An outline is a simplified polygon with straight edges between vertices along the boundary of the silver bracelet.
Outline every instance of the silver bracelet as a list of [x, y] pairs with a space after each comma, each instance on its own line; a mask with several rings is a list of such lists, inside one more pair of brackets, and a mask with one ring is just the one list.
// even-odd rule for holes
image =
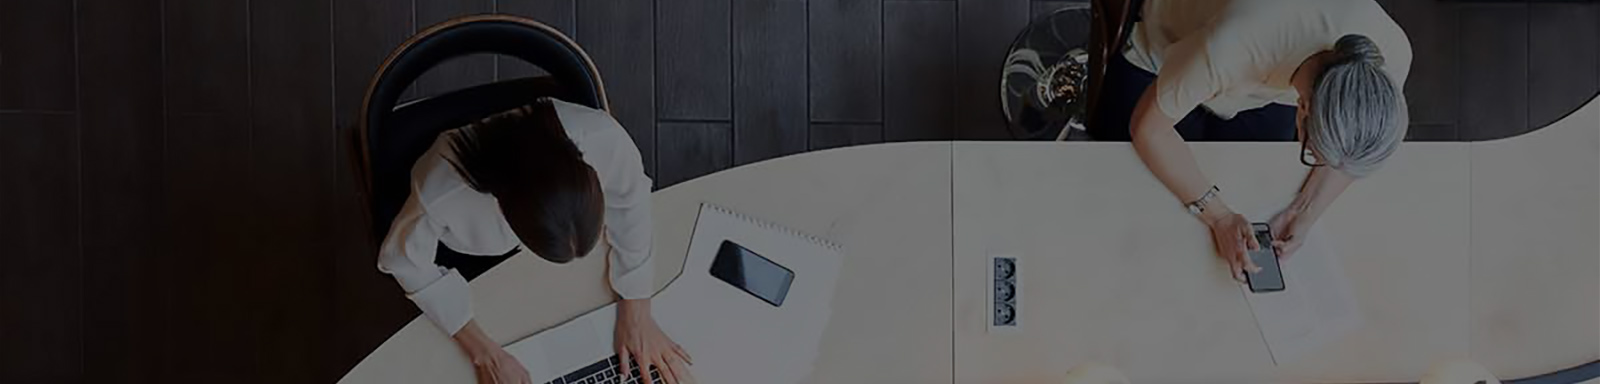
[[1220, 191], [1219, 187], [1213, 185], [1200, 197], [1194, 201], [1185, 205], [1189, 212], [1197, 216], [1203, 214], [1209, 203]]

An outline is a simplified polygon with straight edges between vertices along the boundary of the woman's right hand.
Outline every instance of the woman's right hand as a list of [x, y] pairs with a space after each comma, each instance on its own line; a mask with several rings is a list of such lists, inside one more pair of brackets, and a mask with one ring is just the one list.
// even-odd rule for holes
[[476, 379], [479, 384], [531, 384], [532, 381], [529, 374], [518, 360], [506, 351], [477, 325], [475, 320], [471, 320], [452, 337], [467, 355], [474, 368]]
[[496, 346], [490, 350], [471, 357], [477, 382], [481, 384], [531, 384], [531, 379], [529, 374], [518, 360], [500, 347]]
[[1254, 236], [1251, 224], [1244, 216], [1227, 210], [1222, 210], [1212, 216], [1207, 217], [1204, 221], [1209, 227], [1218, 257], [1228, 264], [1228, 271], [1232, 278], [1241, 283], [1245, 282], [1244, 274], [1248, 272], [1256, 272], [1260, 270], [1247, 256], [1247, 252], [1259, 249], [1260, 245]]

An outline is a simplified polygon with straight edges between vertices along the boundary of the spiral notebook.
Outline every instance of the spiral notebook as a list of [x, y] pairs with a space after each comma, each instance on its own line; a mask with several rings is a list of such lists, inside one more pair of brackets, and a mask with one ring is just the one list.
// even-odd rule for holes
[[[810, 375], [831, 311], [831, 302], [842, 259], [841, 248], [833, 243], [777, 224], [746, 216], [709, 204], [703, 204], [697, 218], [682, 274], [652, 300], [656, 320], [663, 330], [691, 354], [695, 363], [691, 369], [698, 382], [717, 383], [795, 383]], [[795, 275], [785, 301], [779, 306], [774, 306], [710, 275], [711, 264], [723, 240], [730, 240], [791, 270]]]

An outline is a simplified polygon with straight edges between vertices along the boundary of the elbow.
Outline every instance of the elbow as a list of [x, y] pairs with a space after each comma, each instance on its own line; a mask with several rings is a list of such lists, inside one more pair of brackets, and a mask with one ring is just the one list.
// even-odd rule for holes
[[1143, 124], [1137, 122], [1128, 126], [1129, 141], [1137, 148], [1142, 146], [1147, 141], [1152, 129]]
[[1170, 135], [1175, 137], [1177, 122], [1158, 113], [1152, 114], [1145, 114], [1134, 119], [1128, 128], [1129, 132], [1129, 139], [1136, 147], [1149, 144], [1154, 140], [1163, 140]]
[[1136, 113], [1134, 117], [1130, 120], [1127, 128], [1130, 141], [1136, 144], [1146, 138], [1156, 129], [1162, 128], [1153, 120], [1158, 120], [1149, 115], [1149, 113]]
[[392, 275], [408, 266], [409, 261], [406, 254], [393, 250], [389, 244], [384, 244], [378, 255], [375, 265], [378, 271], [382, 273]]

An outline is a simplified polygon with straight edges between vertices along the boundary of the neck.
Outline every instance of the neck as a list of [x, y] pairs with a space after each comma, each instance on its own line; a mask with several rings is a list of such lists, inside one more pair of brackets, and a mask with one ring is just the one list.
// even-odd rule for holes
[[1291, 78], [1291, 83], [1302, 96], [1309, 94], [1314, 86], [1317, 74], [1321, 73], [1328, 57], [1331, 51], [1320, 51], [1309, 56], [1297, 67]]

